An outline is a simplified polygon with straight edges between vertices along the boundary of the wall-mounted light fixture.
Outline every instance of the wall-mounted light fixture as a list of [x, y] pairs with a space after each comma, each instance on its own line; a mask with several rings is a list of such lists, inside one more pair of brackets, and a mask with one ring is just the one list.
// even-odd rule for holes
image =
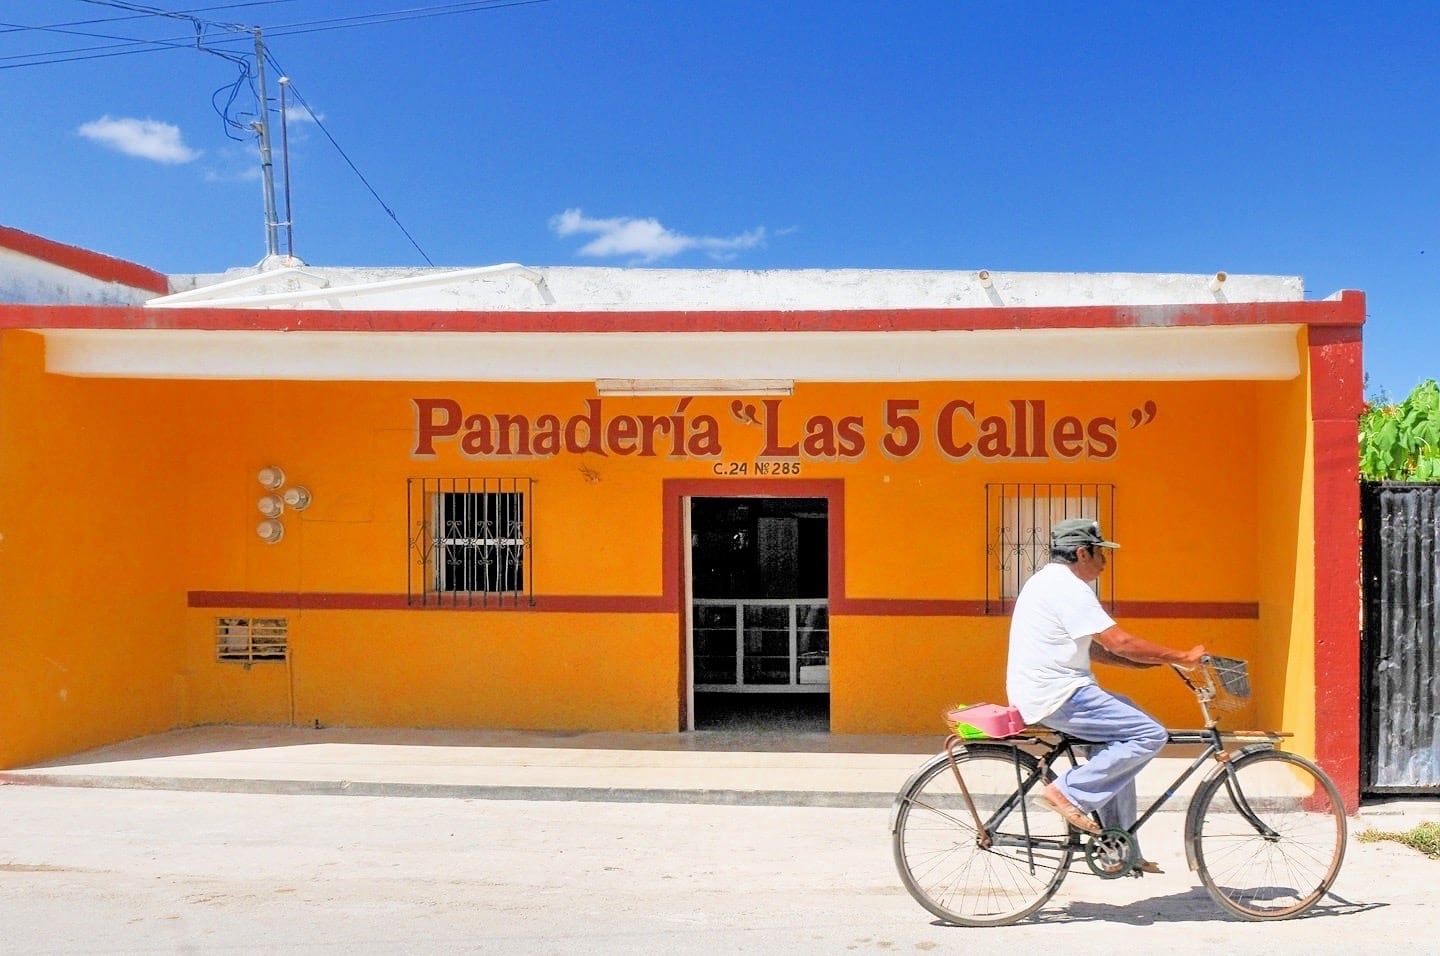
[[793, 394], [794, 381], [790, 379], [653, 379], [608, 378], [595, 380], [596, 392], [602, 396], [654, 396], [753, 395], [786, 396]]
[[263, 468], [257, 473], [257, 480], [268, 493], [257, 499], [257, 509], [264, 518], [256, 527], [256, 533], [266, 544], [275, 544], [281, 541], [284, 535], [284, 525], [280, 519], [287, 506], [298, 512], [307, 509], [313, 500], [310, 490], [302, 485], [285, 486], [286, 478], [285, 472], [279, 466], [271, 465]]

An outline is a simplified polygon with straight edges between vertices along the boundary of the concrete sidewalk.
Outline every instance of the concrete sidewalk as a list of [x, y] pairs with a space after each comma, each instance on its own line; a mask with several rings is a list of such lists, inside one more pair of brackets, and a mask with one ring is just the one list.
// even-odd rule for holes
[[0, 772], [0, 781], [16, 784], [245, 792], [435, 796], [474, 798], [835, 806], [887, 806], [911, 772], [943, 746], [943, 736], [842, 736], [823, 733], [771, 734], [708, 732], [666, 734], [596, 732], [578, 733], [500, 731], [206, 726], [139, 738], [40, 765]]
[[[0, 783], [31, 785], [254, 793], [408, 796], [486, 799], [691, 803], [788, 806], [887, 807], [912, 772], [943, 747], [944, 736], [852, 736], [823, 733], [749, 733], [712, 731], [676, 734], [207, 726], [138, 738], [43, 764], [0, 772]], [[1367, 804], [1361, 821], [1380, 829], [1402, 829], [1424, 819], [1440, 819], [1440, 799]], [[1196, 748], [1171, 746], [1147, 768], [1138, 781], [1142, 808], [1164, 792], [1191, 760]], [[1179, 812], [1205, 772], [1202, 767], [1165, 807]]]

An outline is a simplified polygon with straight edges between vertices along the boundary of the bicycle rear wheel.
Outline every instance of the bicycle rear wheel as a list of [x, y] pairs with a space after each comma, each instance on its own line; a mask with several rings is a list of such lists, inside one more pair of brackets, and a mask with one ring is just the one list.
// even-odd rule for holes
[[[905, 887], [924, 908], [947, 922], [972, 926], [1002, 925], [1020, 920], [1037, 911], [1055, 893], [1067, 872], [1073, 853], [1067, 824], [1054, 813], [1029, 807], [1016, 795], [1020, 783], [1038, 765], [1035, 757], [1010, 745], [969, 745], [956, 753], [957, 764], [983, 824], [991, 825], [992, 846], [983, 847], [972, 815], [945, 754], [924, 767], [897, 799], [893, 833], [894, 859]], [[1008, 804], [1008, 810], [996, 821], [997, 810]], [[1048, 841], [1044, 847], [1033, 846], [1036, 840]]]
[[1206, 783], [1195, 796], [1187, 831], [1201, 881], [1213, 899], [1231, 913], [1248, 920], [1282, 919], [1302, 914], [1321, 899], [1333, 883], [1342, 864], [1346, 838], [1345, 809], [1339, 793], [1329, 778], [1310, 761], [1287, 752], [1265, 749], [1241, 754], [1230, 763], [1233, 775], [1221, 773]]

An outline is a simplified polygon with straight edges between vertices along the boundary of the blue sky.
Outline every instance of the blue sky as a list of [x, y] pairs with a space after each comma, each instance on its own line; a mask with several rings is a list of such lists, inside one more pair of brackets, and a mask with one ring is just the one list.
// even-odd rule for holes
[[[321, 122], [305, 122], [298, 106], [288, 129], [295, 254], [313, 265], [493, 264], [783, 268], [879, 268], [1300, 274], [1315, 298], [1349, 287], [1367, 292], [1366, 365], [1370, 391], [1400, 397], [1440, 369], [1440, 3], [966, 3], [959, 0], [296, 0], [0, 0], [0, 102], [7, 142], [0, 154], [0, 223], [181, 274], [256, 264], [266, 251], [254, 138], [220, 118], [240, 67], [227, 58], [254, 53], [250, 36], [206, 26], [198, 50], [194, 22], [121, 10], [139, 6], [265, 29], [274, 97], [277, 63]], [[227, 113], [244, 128], [257, 112], [251, 86], [243, 83]], [[337, 19], [401, 12], [413, 18], [335, 30]], [[115, 57], [125, 37], [173, 43]], [[383, 207], [326, 137], [327, 130], [381, 199]]]

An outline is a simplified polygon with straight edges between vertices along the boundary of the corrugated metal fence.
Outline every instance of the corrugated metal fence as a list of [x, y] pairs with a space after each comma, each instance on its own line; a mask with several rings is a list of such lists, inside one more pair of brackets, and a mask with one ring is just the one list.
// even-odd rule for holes
[[1436, 670], [1440, 649], [1440, 634], [1437, 630], [1437, 598], [1440, 594], [1440, 484], [1363, 483], [1362, 490], [1364, 618], [1362, 640], [1362, 790], [1371, 794], [1440, 793], [1440, 680]]

